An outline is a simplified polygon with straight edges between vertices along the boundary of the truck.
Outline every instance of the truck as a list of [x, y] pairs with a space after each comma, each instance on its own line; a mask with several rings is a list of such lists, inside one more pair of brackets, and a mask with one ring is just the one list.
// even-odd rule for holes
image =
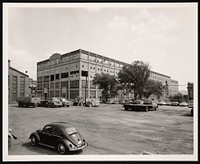
[[26, 107], [30, 107], [31, 105], [34, 109], [37, 105], [37, 102], [35, 98], [29, 97], [22, 97], [17, 99], [18, 105], [20, 107], [24, 107], [25, 106]]
[[191, 108], [191, 116], [193, 116], [193, 83], [188, 82], [187, 91], [188, 89], [188, 107]]
[[145, 112], [152, 110], [157, 110], [158, 106], [154, 101], [150, 100], [146, 100], [144, 101], [140, 100], [136, 100], [134, 101], [133, 101], [126, 103], [123, 104], [125, 110], [129, 110], [140, 111], [147, 111]]

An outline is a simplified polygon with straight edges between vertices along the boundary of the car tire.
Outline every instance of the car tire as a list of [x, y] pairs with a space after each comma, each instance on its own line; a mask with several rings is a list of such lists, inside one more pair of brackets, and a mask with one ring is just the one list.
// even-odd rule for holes
[[62, 155], [66, 153], [67, 152], [67, 148], [66, 147], [63, 143], [59, 143], [57, 146], [57, 149], [58, 153]]
[[31, 136], [30, 138], [31, 142], [30, 140], [32, 146], [37, 146], [38, 145], [38, 141], [36, 137], [35, 136]]

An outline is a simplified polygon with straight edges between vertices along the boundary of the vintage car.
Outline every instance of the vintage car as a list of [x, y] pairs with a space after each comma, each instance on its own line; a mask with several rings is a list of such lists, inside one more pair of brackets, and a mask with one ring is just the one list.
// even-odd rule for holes
[[162, 101], [158, 101], [157, 105], [166, 105], [166, 102], [161, 100]]
[[152, 110], [157, 110], [158, 106], [157, 103], [153, 102], [155, 101], [149, 100], [143, 100], [145, 101], [141, 100], [134, 100], [133, 102], [125, 103], [123, 105], [125, 110], [129, 110], [140, 111], [147, 111], [145, 112]]
[[179, 106], [179, 102], [171, 102], [171, 106]]
[[54, 97], [53, 97], [49, 99], [47, 103], [47, 107], [62, 107], [63, 105], [58, 98]]
[[171, 106], [171, 102], [169, 101], [167, 101], [166, 104], [167, 106]]
[[184, 107], [188, 106], [188, 103], [186, 102], [182, 102], [178, 105]]
[[58, 99], [61, 101], [63, 107], [67, 106], [68, 108], [70, 105], [69, 101], [68, 101], [64, 98], [63, 99], [62, 97]]
[[84, 102], [85, 106], [90, 107], [98, 107], [100, 105], [100, 101], [97, 99], [86, 99], [86, 105]]
[[71, 151], [77, 151], [87, 147], [88, 143], [85, 140], [77, 130], [77, 129], [70, 124], [66, 122], [56, 122], [45, 125], [44, 127], [41, 131], [41, 129], [37, 130], [31, 134], [29, 138], [32, 145], [35, 146], [39, 144], [42, 145], [53, 148], [56, 148], [59, 154], [64, 154]]
[[143, 105], [149, 106], [147, 105], [151, 106], [147, 109], [149, 110], [157, 110], [158, 106], [158, 104], [151, 100], [145, 100], [143, 103]]
[[83, 97], [76, 97], [73, 101], [73, 106], [82, 106], [85, 100]]

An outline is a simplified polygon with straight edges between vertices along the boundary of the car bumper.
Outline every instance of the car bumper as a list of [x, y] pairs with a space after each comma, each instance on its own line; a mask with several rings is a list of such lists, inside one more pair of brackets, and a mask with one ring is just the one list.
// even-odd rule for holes
[[88, 146], [88, 143], [86, 143], [83, 145], [78, 147], [70, 148], [69, 147], [69, 151], [77, 151], [82, 149]]

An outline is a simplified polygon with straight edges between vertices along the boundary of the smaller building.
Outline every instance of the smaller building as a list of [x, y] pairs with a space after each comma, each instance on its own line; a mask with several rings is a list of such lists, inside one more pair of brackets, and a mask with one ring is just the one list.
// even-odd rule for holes
[[10, 66], [10, 59], [8, 62], [8, 103], [15, 103], [17, 99], [18, 98], [26, 96], [30, 95], [29, 94], [29, 76], [26, 74], [22, 72], [21, 72], [14, 68]]
[[36, 97], [36, 93], [37, 81], [32, 79], [33, 78], [29, 78], [29, 95], [31, 95], [31, 97]]

